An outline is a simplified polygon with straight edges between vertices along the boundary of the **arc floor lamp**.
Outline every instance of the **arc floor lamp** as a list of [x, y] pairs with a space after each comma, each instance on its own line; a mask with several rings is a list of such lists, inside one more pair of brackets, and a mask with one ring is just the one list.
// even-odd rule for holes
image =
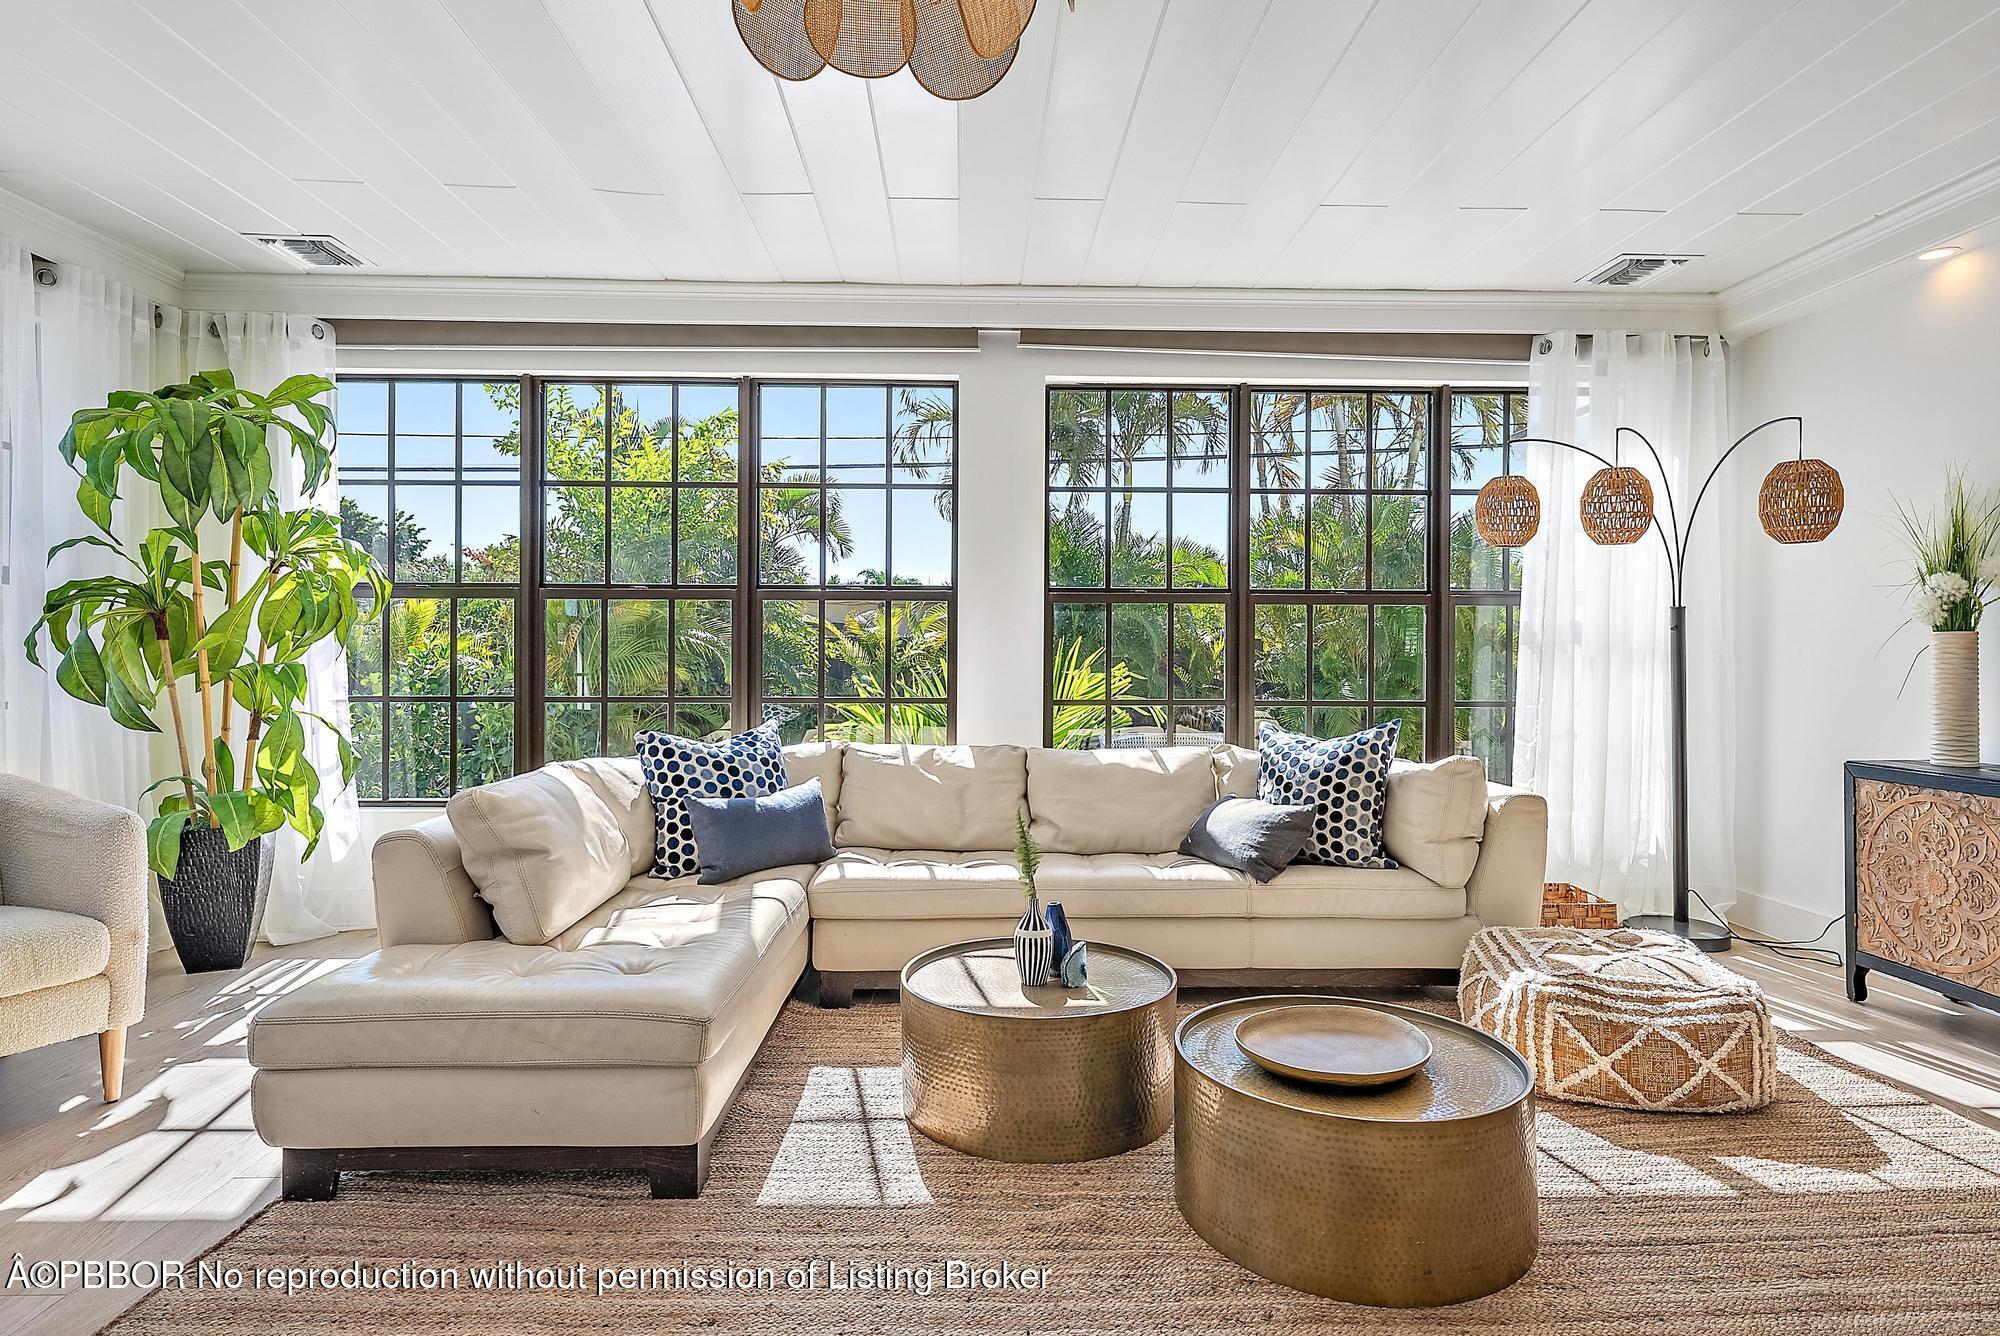
[[[1545, 444], [1587, 455], [1603, 466], [1585, 482], [1580, 503], [1580, 523], [1587, 537], [1601, 545], [1622, 546], [1638, 542], [1650, 530], [1659, 535], [1670, 575], [1671, 735], [1672, 754], [1673, 914], [1640, 915], [1625, 920], [1626, 926], [1672, 932], [1708, 952], [1726, 951], [1732, 936], [1727, 926], [1691, 916], [1687, 813], [1685, 574], [1689, 540], [1702, 503], [1719, 470], [1754, 435], [1783, 423], [1798, 425], [1799, 457], [1778, 463], [1765, 477], [1759, 491], [1758, 512], [1765, 533], [1781, 544], [1820, 542], [1835, 530], [1844, 509], [1843, 481], [1831, 464], [1803, 456], [1803, 417], [1787, 416], [1761, 423], [1735, 440], [1706, 475], [1683, 524], [1663, 461], [1648, 438], [1635, 428], [1619, 426], [1614, 441], [1629, 433], [1645, 445], [1659, 473], [1667, 511], [1664, 524], [1656, 513], [1653, 485], [1643, 472], [1569, 442], [1534, 436], [1514, 438], [1514, 444]], [[1495, 547], [1522, 547], [1540, 530], [1540, 497], [1527, 477], [1509, 474], [1493, 478], [1479, 491], [1474, 514], [1476, 528], [1484, 540]]]

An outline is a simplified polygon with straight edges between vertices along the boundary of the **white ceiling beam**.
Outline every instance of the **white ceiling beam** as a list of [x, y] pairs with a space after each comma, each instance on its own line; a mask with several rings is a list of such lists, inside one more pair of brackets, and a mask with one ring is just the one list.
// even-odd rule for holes
[[1070, 328], [1156, 330], [1442, 332], [1536, 333], [1571, 326], [1713, 332], [1715, 305], [1710, 297], [1593, 290], [1577, 292], [1216, 290], [1212, 289], [1060, 289], [1011, 286], [944, 286], [789, 283], [754, 285], [615, 281], [405, 277], [351, 272], [290, 276], [195, 274], [185, 280], [190, 301], [312, 313], [329, 318], [644, 321], [714, 324], [803, 324], [996, 328]]

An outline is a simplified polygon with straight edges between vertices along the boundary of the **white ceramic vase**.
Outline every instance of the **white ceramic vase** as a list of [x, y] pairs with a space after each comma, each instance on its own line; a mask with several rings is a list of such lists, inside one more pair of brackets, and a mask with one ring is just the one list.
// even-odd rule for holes
[[1979, 633], [1975, 631], [1932, 631], [1933, 679], [1934, 683], [1931, 760], [1940, 766], [1976, 767], [1980, 760], [1979, 693]]

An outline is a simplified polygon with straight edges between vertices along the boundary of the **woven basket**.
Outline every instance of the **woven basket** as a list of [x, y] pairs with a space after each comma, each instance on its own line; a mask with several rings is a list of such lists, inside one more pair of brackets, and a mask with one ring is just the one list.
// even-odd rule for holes
[[1618, 905], [1595, 896], [1580, 887], [1566, 883], [1545, 883], [1540, 924], [1545, 927], [1562, 927], [1585, 930], [1612, 930], [1620, 926]]
[[1599, 545], [1627, 545], [1641, 539], [1653, 523], [1653, 493], [1649, 480], [1638, 470], [1628, 466], [1611, 466], [1599, 470], [1585, 483], [1580, 504], [1580, 521], [1586, 535]]
[[1780, 462], [1765, 476], [1758, 495], [1758, 514], [1764, 530], [1778, 542], [1788, 544], [1818, 542], [1829, 536], [1838, 524], [1844, 510], [1844, 485], [1835, 468], [1820, 459], [1799, 459]]
[[1494, 547], [1511, 548], [1523, 546], [1534, 537], [1539, 527], [1541, 508], [1537, 490], [1527, 478], [1517, 475], [1500, 475], [1492, 479], [1481, 488], [1475, 504], [1474, 515], [1477, 531], [1486, 542]]

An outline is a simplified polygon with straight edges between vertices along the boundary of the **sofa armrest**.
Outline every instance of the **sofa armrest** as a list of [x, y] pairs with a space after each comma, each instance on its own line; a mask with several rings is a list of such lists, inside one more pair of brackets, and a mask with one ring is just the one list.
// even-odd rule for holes
[[14, 775], [0, 775], [0, 904], [68, 912], [102, 922], [109, 932], [109, 1028], [120, 1028], [139, 1019], [144, 1010], [149, 904], [144, 822], [128, 809], [79, 797]]
[[446, 817], [440, 816], [379, 836], [372, 849], [372, 869], [380, 944], [385, 948], [408, 944], [449, 944], [490, 939], [497, 934], [492, 914], [464, 868], [459, 843]]
[[1548, 817], [1546, 799], [1535, 793], [1489, 784], [1487, 813], [1479, 856], [1467, 884], [1468, 912], [1486, 926], [1534, 926], [1539, 924], [1547, 855]]

